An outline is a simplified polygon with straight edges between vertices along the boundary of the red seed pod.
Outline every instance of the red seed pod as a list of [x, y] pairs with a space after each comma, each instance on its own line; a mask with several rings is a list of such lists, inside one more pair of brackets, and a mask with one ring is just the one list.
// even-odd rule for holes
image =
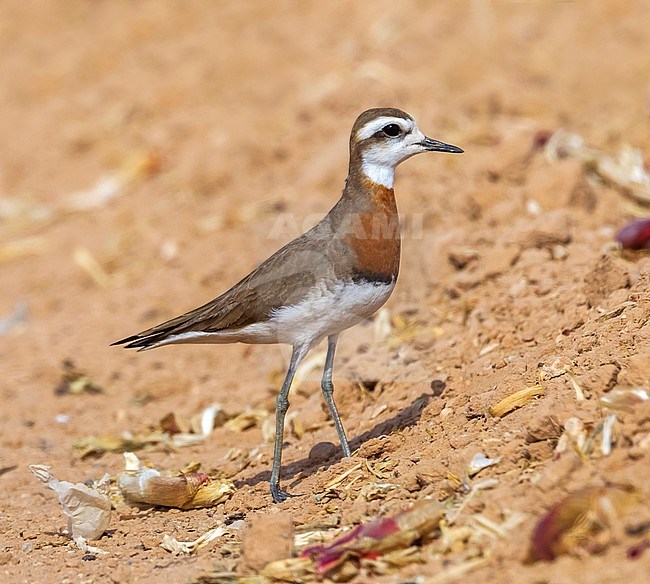
[[621, 244], [624, 249], [637, 250], [646, 249], [650, 249], [650, 218], [636, 220], [623, 227], [616, 235], [616, 240]]

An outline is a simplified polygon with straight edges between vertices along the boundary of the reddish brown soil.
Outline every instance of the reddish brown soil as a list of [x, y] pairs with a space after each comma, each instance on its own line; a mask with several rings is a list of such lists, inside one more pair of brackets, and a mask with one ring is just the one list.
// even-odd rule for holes
[[[464, 497], [456, 481], [476, 452], [503, 459], [478, 477], [498, 479], [496, 487], [477, 493], [463, 514], [480, 513], [498, 523], [518, 512], [524, 523], [483, 549], [488, 560], [468, 577], [475, 582], [642, 582], [650, 553], [631, 561], [625, 550], [647, 538], [649, 408], [617, 415], [612, 454], [583, 457], [553, 453], [565, 419], [574, 416], [593, 428], [607, 415], [597, 400], [615, 387], [650, 386], [650, 260], [647, 255], [622, 256], [610, 246], [615, 230], [631, 217], [629, 202], [620, 191], [592, 179], [575, 159], [550, 163], [538, 146], [545, 134], [562, 127], [581, 134], [591, 145], [613, 153], [625, 142], [650, 153], [649, 10], [645, 1], [585, 3], [434, 2], [272, 3], [24, 1], [3, 3], [0, 9], [0, 269], [0, 317], [10, 313], [18, 300], [28, 303], [28, 320], [0, 336], [0, 579], [4, 582], [186, 582], [218, 566], [242, 569], [237, 535], [227, 535], [191, 557], [175, 558], [158, 546], [164, 533], [191, 540], [232, 514], [290, 513], [297, 528], [338, 516], [342, 526], [396, 512], [424, 496], [457, 501]], [[405, 228], [401, 279], [387, 308], [392, 319], [416, 319], [415, 337], [385, 341], [370, 322], [342, 335], [335, 372], [336, 394], [356, 455], [342, 461], [331, 423], [296, 437], [288, 433], [284, 456], [284, 486], [304, 496], [274, 507], [267, 490], [272, 449], [258, 426], [240, 433], [220, 428], [203, 444], [171, 452], [151, 449], [140, 455], [167, 470], [197, 459], [207, 471], [231, 475], [238, 488], [231, 501], [209, 509], [155, 511], [132, 520], [114, 513], [111, 533], [96, 544], [110, 553], [92, 562], [57, 533], [66, 524], [54, 496], [29, 474], [28, 464], [49, 464], [58, 478], [81, 482], [121, 471], [121, 454], [80, 460], [71, 445], [87, 436], [146, 431], [170, 411], [188, 418], [215, 401], [232, 413], [249, 407], [271, 411], [288, 353], [274, 346], [169, 347], [137, 355], [108, 344], [213, 298], [323, 214], [335, 203], [346, 173], [348, 132], [358, 112], [383, 104], [411, 112], [425, 133], [464, 147], [464, 156], [424, 155], [403, 164], [397, 175], [397, 194]], [[564, 556], [554, 563], [522, 564], [533, 525], [549, 506], [577, 488], [614, 483], [633, 486], [643, 502], [628, 527], [599, 553]], [[314, 499], [330, 480], [364, 459], [394, 462], [386, 480], [399, 488], [369, 503], [358, 493], [374, 479], [368, 471], [343, 499]], [[539, 371], [559, 358], [569, 360], [587, 399], [579, 403], [566, 375], [543, 381], [544, 396], [497, 420], [487, 410], [507, 395], [537, 383]], [[113, 200], [92, 210], [70, 211], [70, 198], [106, 176], [130, 177]], [[317, 371], [293, 393], [292, 410], [306, 426], [323, 422]], [[104, 394], [56, 395], [64, 359], [71, 359], [105, 389]], [[469, 558], [462, 548], [404, 568], [387, 580], [434, 575]], [[223, 457], [233, 448], [263, 453], [246, 467]], [[94, 279], [78, 262], [85, 252], [102, 270]], [[629, 301], [620, 315], [600, 321], [601, 312]]]

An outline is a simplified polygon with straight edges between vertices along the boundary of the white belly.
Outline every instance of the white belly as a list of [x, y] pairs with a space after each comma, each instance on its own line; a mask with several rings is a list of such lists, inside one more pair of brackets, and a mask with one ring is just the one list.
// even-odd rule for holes
[[249, 325], [240, 329], [219, 331], [210, 333], [195, 331], [171, 336], [151, 347], [181, 343], [281, 343], [313, 346], [325, 337], [338, 333], [357, 324], [366, 319], [379, 309], [389, 298], [394, 288], [394, 283], [384, 284], [342, 282], [329, 289], [323, 285], [314, 288], [305, 299], [297, 304], [276, 309], [269, 320]]
[[339, 283], [329, 290], [324, 285], [316, 288], [301, 302], [293, 306], [285, 307], [276, 310], [269, 323], [276, 328], [278, 342], [293, 344], [307, 343], [313, 345], [325, 337], [345, 330], [366, 319], [379, 309], [389, 299], [394, 287], [394, 283], [387, 284], [357, 283]]

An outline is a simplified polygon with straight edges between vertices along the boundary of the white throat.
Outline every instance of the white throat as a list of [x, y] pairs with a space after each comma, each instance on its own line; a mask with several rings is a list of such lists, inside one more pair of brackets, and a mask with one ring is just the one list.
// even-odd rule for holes
[[362, 157], [362, 171], [369, 179], [375, 183], [391, 189], [394, 187], [394, 174], [395, 168], [384, 163], [377, 163]]

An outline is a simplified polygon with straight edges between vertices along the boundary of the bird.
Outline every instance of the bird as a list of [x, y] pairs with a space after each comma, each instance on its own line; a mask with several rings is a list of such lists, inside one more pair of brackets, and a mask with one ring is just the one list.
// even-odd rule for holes
[[298, 366], [310, 350], [326, 338], [327, 350], [321, 385], [322, 393], [335, 427], [344, 457], [351, 457], [350, 445], [334, 400], [333, 370], [335, 353], [340, 333], [368, 318], [386, 303], [394, 289], [399, 272], [401, 248], [399, 218], [394, 191], [394, 170], [402, 162], [417, 154], [427, 152], [462, 153], [462, 148], [424, 136], [410, 115], [400, 109], [383, 107], [366, 110], [354, 122], [350, 136], [348, 173], [340, 199], [318, 224], [280, 249], [228, 290], [209, 302], [184, 314], [114, 343], [129, 349], [147, 350], [172, 344], [211, 343], [289, 344], [292, 348], [290, 362], [276, 401], [275, 435], [270, 483], [270, 490], [274, 503], [280, 503], [293, 495], [280, 488], [284, 422], [289, 405], [289, 391]]

